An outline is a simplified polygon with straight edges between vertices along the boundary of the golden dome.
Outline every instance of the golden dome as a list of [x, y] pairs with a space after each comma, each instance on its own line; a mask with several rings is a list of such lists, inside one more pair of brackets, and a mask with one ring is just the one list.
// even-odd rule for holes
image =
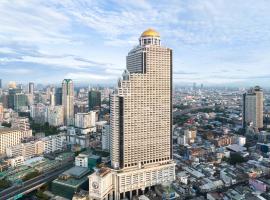
[[150, 28], [148, 29], [141, 34], [141, 37], [160, 37], [160, 34], [156, 31], [153, 29]]
[[16, 89], [16, 82], [12, 81], [11, 80], [8, 84], [8, 87], [11, 89]]

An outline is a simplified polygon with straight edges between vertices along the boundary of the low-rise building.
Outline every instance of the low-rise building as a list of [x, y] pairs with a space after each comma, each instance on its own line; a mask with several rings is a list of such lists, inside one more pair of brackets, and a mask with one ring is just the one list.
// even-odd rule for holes
[[61, 151], [65, 148], [66, 144], [66, 136], [62, 134], [57, 134], [59, 135], [54, 135], [43, 138], [40, 140], [44, 142], [44, 153], [49, 154], [47, 153], [51, 153], [57, 151]]
[[32, 137], [32, 130], [29, 130], [25, 131], [17, 129], [11, 128], [0, 128], [0, 154], [5, 154], [6, 152], [6, 148], [9, 147], [19, 144], [23, 138], [28, 137]]
[[75, 159], [75, 166], [84, 167], [88, 167], [88, 159], [89, 155], [83, 154], [79, 154]]
[[19, 157], [12, 158], [8, 160], [10, 164], [13, 168], [19, 166], [23, 165], [24, 163], [24, 157], [22, 156], [17, 156]]

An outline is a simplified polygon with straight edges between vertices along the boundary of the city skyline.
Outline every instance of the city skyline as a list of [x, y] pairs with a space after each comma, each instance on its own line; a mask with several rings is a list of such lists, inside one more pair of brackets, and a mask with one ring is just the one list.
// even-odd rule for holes
[[194, 1], [171, 1], [170, 4], [141, 1], [132, 2], [126, 1], [105, 1], [94, 2], [78, 1], [63, 1], [56, 3], [52, 1], [41, 2], [17, 1], [15, 6], [6, 1], [0, 2], [0, 27], [0, 70], [1, 78], [5, 84], [9, 81], [13, 81], [25, 83], [32, 81], [36, 83], [60, 83], [63, 78], [72, 78], [75, 83], [106, 83], [113, 84], [122, 73], [125, 68], [125, 52], [138, 41], [137, 33], [151, 27], [156, 29], [165, 38], [161, 44], [175, 48], [174, 63], [174, 84], [203, 83], [207, 85], [220, 85], [243, 86], [260, 85], [267, 88], [270, 76], [267, 72], [270, 62], [268, 54], [270, 48], [269, 37], [269, 14], [270, 3], [265, 1], [238, 1], [227, 4], [224, 0], [214, 1]]

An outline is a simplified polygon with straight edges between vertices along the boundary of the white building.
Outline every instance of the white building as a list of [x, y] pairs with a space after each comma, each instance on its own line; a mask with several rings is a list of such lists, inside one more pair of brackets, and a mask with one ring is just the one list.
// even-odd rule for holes
[[93, 127], [95, 127], [96, 119], [96, 113], [95, 111], [91, 111], [87, 113], [79, 113], [75, 114], [75, 127], [85, 129]]
[[145, 188], [161, 184], [171, 183], [175, 178], [175, 164], [172, 158], [172, 58], [172, 50], [166, 47], [161, 46], [159, 33], [152, 29], [149, 29], [143, 32], [139, 40], [139, 45], [129, 52], [127, 58], [127, 67], [118, 83], [118, 87], [111, 96], [110, 103], [110, 152], [112, 168], [111, 171], [107, 170], [95, 173], [89, 176], [89, 199], [104, 199], [111, 196], [114, 192], [114, 199], [118, 200], [124, 198], [127, 192], [132, 200], [132, 191], [145, 190]]
[[38, 151], [37, 146], [35, 141], [30, 141], [32, 142], [23, 143], [15, 145], [16, 146], [7, 147], [6, 150], [7, 157], [11, 158], [12, 157], [16, 157], [20, 156], [24, 157], [24, 160], [27, 160], [37, 155], [38, 155]]
[[24, 157], [22, 156], [17, 156], [19, 157], [12, 158], [8, 160], [10, 164], [13, 168], [19, 166], [23, 165], [24, 163]]
[[85, 154], [79, 154], [75, 159], [75, 166], [86, 167], [88, 167], [88, 158], [89, 156]]
[[32, 130], [24, 131], [18, 129], [6, 128], [0, 128], [0, 154], [5, 154], [6, 152], [6, 148], [9, 147], [19, 144], [20, 144], [22, 139], [28, 137], [32, 137]]
[[15, 117], [17, 118], [13, 118], [11, 124], [12, 124], [12, 128], [17, 128], [23, 131], [27, 131], [30, 130], [30, 126], [29, 119], [26, 117]]
[[44, 123], [46, 120], [46, 106], [44, 104], [40, 103], [36, 104], [35, 104], [31, 106], [30, 107], [30, 115], [33, 119], [35, 122], [40, 123]]
[[44, 153], [49, 154], [47, 153], [51, 153], [57, 151], [62, 151], [66, 146], [66, 136], [61, 134], [57, 134], [59, 135], [54, 135], [43, 138], [40, 140], [44, 142]]
[[6, 153], [7, 157], [11, 158], [12, 157], [23, 156], [23, 153], [24, 145], [22, 143], [12, 146], [6, 148]]
[[246, 137], [242, 136], [238, 136], [238, 145], [243, 146], [246, 144]]
[[187, 145], [188, 144], [188, 140], [186, 135], [180, 135], [182, 136], [178, 136], [177, 139], [177, 144], [182, 145]]
[[57, 135], [55, 135], [42, 138], [38, 140], [22, 143], [12, 146], [6, 148], [6, 153], [7, 157], [14, 157], [23, 156], [25, 160], [41, 155], [45, 153], [51, 153], [55, 151], [59, 151], [63, 150], [66, 146], [66, 136], [61, 134]]
[[46, 122], [47, 122], [52, 126], [56, 126], [56, 127], [64, 125], [64, 109], [62, 105], [58, 105], [60, 106], [47, 106], [46, 109]]
[[83, 148], [89, 147], [90, 135], [88, 134], [78, 134], [76, 133], [76, 129], [74, 128], [69, 128], [67, 131], [67, 136], [66, 134], [67, 142], [68, 144], [75, 145], [79, 145]]
[[103, 128], [108, 122], [106, 121], [97, 121], [96, 124], [96, 130], [99, 132], [101, 132]]
[[102, 131], [102, 150], [109, 151], [110, 147], [110, 125], [104, 125]]

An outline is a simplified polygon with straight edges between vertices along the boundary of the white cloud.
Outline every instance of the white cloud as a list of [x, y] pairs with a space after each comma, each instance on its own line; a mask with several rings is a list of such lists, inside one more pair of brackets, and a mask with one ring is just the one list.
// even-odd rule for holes
[[32, 43], [38, 42], [38, 44], [43, 43], [52, 43], [56, 44], [70, 41], [70, 37], [62, 31], [70, 29], [70, 25], [69, 18], [63, 14], [57, 12], [54, 8], [46, 6], [40, 2], [36, 1], [17, 1], [13, 3], [9, 1], [0, 1], [0, 27], [1, 25], [0, 33], [1, 37], [5, 37], [7, 41], [27, 42]]
[[6, 75], [10, 74], [21, 75], [28, 75], [32, 74], [32, 71], [31, 70], [22, 68], [10, 67], [9, 69], [5, 68], [1, 68], [3, 69], [0, 68], [0, 72], [2, 74], [6, 74]]

